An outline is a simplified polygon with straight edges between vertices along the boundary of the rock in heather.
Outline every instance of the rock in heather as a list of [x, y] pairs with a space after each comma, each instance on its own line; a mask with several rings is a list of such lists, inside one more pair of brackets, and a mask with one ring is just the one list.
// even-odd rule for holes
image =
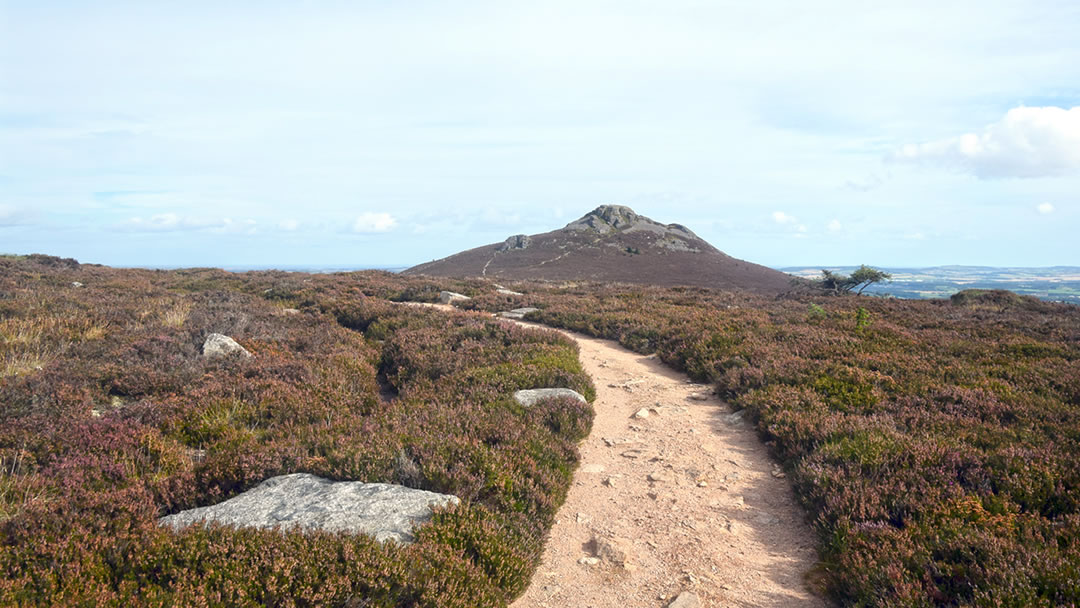
[[444, 304], [450, 304], [455, 301], [464, 301], [472, 299], [462, 294], [457, 293], [449, 291], [442, 291], [440, 294], [440, 302]]
[[336, 482], [305, 473], [297, 473], [270, 478], [250, 490], [216, 505], [187, 510], [159, 519], [159, 525], [180, 529], [198, 523], [217, 523], [236, 527], [267, 528], [279, 526], [283, 529], [317, 530], [371, 535], [380, 542], [390, 540], [405, 544], [415, 541], [414, 528], [430, 519], [433, 508], [460, 503], [458, 497], [382, 483]]
[[206, 339], [203, 346], [203, 356], [209, 358], [214, 358], [227, 356], [238, 352], [244, 359], [252, 356], [247, 350], [230, 337], [217, 333], [212, 333]]
[[540, 310], [534, 307], [525, 307], [523, 308], [513, 309], [509, 311], [503, 311], [498, 313], [500, 317], [512, 319], [523, 319], [526, 314]]
[[568, 397], [576, 399], [584, 403], [587, 402], [586, 398], [579, 393], [571, 389], [565, 388], [541, 388], [516, 391], [513, 396], [514, 400], [524, 407], [529, 407], [541, 400], [551, 398]]

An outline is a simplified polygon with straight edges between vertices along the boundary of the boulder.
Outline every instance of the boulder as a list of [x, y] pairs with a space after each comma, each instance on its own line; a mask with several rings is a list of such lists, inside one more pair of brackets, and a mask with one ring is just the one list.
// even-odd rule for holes
[[525, 294], [504, 288], [499, 288], [495, 291], [501, 295], [516, 296], [522, 296]]
[[460, 503], [457, 497], [383, 483], [335, 482], [305, 473], [296, 473], [267, 479], [256, 487], [216, 505], [192, 509], [160, 518], [158, 523], [178, 530], [197, 523], [204, 525], [215, 523], [244, 528], [273, 528], [328, 531], [370, 535], [380, 542], [390, 540], [405, 544], [415, 541], [414, 528], [431, 518], [433, 508]]
[[540, 310], [538, 308], [530, 307], [525, 307], [523, 308], [513, 309], [509, 311], [503, 311], [498, 313], [500, 317], [512, 319], [523, 319], [526, 314]]
[[538, 389], [517, 390], [513, 395], [514, 400], [524, 407], [529, 407], [533, 405], [538, 401], [551, 398], [568, 397], [576, 399], [582, 402], [587, 402], [586, 398], [579, 393], [571, 389], [565, 388], [542, 388]]
[[441, 303], [446, 304], [450, 304], [455, 301], [461, 301], [470, 300], [471, 298], [458, 293], [447, 291], [441, 291], [439, 299]]
[[203, 356], [209, 358], [214, 358], [227, 356], [237, 353], [243, 358], [247, 358], [252, 356], [247, 350], [230, 337], [217, 333], [212, 333], [206, 339], [203, 346]]

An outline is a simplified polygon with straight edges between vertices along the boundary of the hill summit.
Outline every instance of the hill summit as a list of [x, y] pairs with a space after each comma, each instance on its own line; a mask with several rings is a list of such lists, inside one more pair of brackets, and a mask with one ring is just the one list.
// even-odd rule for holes
[[403, 274], [458, 277], [486, 277], [504, 279], [586, 280], [637, 283], [670, 286], [679, 285], [749, 290], [776, 293], [788, 288], [791, 276], [775, 270], [728, 256], [705, 241], [681, 224], [664, 224], [638, 214], [627, 206], [603, 205], [560, 229], [537, 235], [514, 235], [502, 242], [468, 250], [405, 270]]

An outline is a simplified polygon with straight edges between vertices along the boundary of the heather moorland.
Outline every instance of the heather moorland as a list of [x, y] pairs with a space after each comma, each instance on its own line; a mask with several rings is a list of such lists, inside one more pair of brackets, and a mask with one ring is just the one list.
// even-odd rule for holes
[[[509, 397], [515, 389], [559, 385], [593, 396], [571, 342], [555, 334], [498, 325], [486, 315], [402, 306], [399, 301], [434, 301], [443, 288], [474, 297], [459, 306], [487, 312], [533, 305], [527, 319], [617, 341], [710, 383], [736, 408], [743, 409], [784, 469], [818, 536], [821, 563], [812, 576], [820, 591], [845, 606], [1054, 606], [1080, 603], [1080, 466], [1072, 456], [1080, 447], [1080, 309], [1002, 292], [964, 292], [949, 300], [915, 301], [805, 294], [776, 298], [702, 289], [583, 284], [515, 283], [516, 295], [496, 292], [488, 281], [436, 280], [372, 272], [326, 275], [268, 272], [118, 270], [45, 256], [0, 259], [0, 404], [0, 565], [0, 600], [7, 605], [189, 605], [502, 606], [527, 586], [577, 462], [576, 443], [589, 432], [592, 410], [570, 398], [521, 409]], [[269, 476], [305, 471], [332, 479], [389, 482], [458, 495], [463, 504], [439, 512], [411, 546], [383, 545], [362, 536], [193, 527], [178, 533], [157, 526], [158, 516], [232, 497]], [[212, 331], [231, 335], [254, 355], [251, 359], [199, 357], [202, 340]]]

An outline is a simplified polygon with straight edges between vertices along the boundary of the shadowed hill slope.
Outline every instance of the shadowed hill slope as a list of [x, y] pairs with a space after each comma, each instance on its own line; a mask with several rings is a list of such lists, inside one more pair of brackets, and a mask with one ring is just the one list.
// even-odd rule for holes
[[404, 274], [456, 277], [480, 276], [505, 279], [584, 280], [641, 283], [666, 286], [682, 285], [719, 288], [732, 288], [774, 293], [787, 290], [791, 276], [784, 273], [726, 255], [682, 225], [660, 223], [638, 214], [625, 206], [603, 205], [561, 229], [537, 235], [515, 235], [502, 242], [472, 249], [406, 270]]

